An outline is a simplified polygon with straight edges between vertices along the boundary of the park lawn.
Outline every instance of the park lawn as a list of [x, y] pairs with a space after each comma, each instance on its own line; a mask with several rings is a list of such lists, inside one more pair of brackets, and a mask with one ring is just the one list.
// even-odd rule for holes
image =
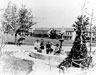
[[[46, 42], [53, 42], [54, 44], [55, 45], [60, 43], [58, 39], [54, 39], [46, 38], [36, 37], [32, 37], [28, 36], [28, 38], [26, 35], [24, 43], [26, 45], [34, 45], [34, 42], [38, 39], [39, 40], [43, 39], [46, 45]], [[73, 42], [72, 40], [64, 40], [63, 45], [64, 46], [72, 46]], [[14, 36], [8, 35], [7, 42], [14, 42], [15, 39]]]
[[[36, 40], [39, 39], [39, 40], [43, 39], [46, 45], [47, 42], [53, 42], [54, 44], [55, 45], [60, 43], [59, 40], [55, 39], [44, 38], [34, 37], [27, 37], [25, 41], [26, 44], [33, 45]], [[72, 40], [64, 40], [63, 45], [63, 46], [72, 45], [73, 41], [72, 43]]]

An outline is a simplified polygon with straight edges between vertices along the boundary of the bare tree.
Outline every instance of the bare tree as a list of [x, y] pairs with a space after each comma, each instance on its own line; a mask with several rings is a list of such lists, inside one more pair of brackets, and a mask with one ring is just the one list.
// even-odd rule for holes
[[18, 21], [19, 17], [17, 12], [17, 8], [15, 4], [12, 4], [10, 1], [8, 4], [8, 7], [6, 8], [4, 13], [3, 16], [2, 24], [4, 28], [4, 31], [11, 34], [14, 34], [19, 26]]
[[0, 28], [0, 53], [2, 49], [5, 45], [5, 39], [4, 35], [3, 28]]

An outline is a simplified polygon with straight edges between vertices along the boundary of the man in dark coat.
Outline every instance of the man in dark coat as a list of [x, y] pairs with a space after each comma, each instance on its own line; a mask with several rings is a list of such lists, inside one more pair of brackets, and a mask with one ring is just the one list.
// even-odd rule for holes
[[47, 42], [46, 47], [46, 53], [49, 54], [51, 47], [50, 42]]

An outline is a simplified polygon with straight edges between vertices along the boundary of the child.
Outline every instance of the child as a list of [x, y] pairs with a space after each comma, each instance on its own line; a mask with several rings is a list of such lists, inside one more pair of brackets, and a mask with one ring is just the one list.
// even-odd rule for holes
[[53, 52], [54, 48], [53, 42], [51, 42], [50, 45], [51, 45], [50, 52], [51, 54]]
[[54, 50], [54, 55], [57, 54], [61, 53], [60, 52], [59, 48], [60, 50], [59, 44], [56, 44], [55, 51]]

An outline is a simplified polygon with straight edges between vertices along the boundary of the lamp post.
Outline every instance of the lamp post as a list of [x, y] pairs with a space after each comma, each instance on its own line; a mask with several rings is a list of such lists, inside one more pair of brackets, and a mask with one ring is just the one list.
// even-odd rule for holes
[[62, 44], [64, 40], [63, 38], [63, 34], [62, 32], [61, 37], [59, 40], [60, 44], [60, 49], [59, 47], [60, 54], [61, 52]]

